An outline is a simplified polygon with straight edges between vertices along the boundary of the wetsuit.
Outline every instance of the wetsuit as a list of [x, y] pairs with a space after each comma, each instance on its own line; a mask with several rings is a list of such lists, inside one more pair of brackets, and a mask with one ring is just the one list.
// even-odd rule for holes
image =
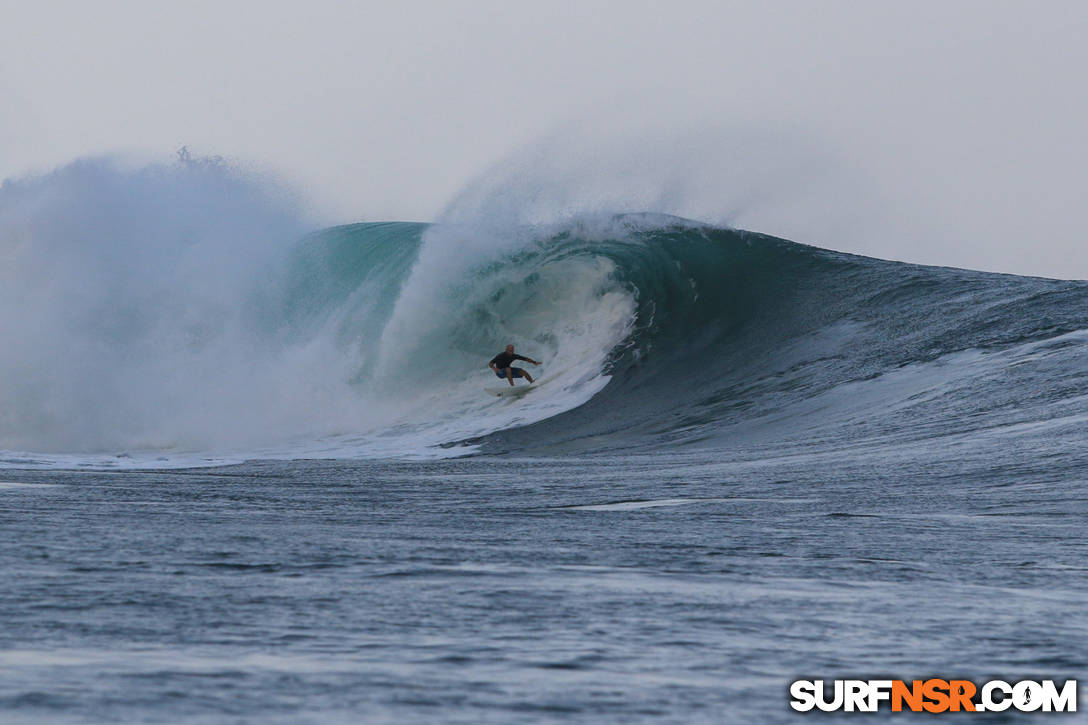
[[[494, 364], [496, 367], [496, 375], [501, 378], [506, 378], [506, 369], [516, 360], [529, 361], [529, 358], [519, 355], [510, 353], [503, 351], [494, 357], [489, 364]], [[522, 377], [523, 373], [520, 369], [515, 368], [511, 370], [512, 377]]]

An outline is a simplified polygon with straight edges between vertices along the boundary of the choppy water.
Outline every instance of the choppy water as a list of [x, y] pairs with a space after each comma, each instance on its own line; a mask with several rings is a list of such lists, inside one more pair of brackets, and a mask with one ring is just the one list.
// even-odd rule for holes
[[785, 722], [804, 718], [788, 709], [787, 682], [800, 677], [957, 676], [983, 679], [1072, 678], [1088, 674], [1085, 455], [1031, 458], [1002, 435], [974, 439], [969, 453], [951, 444], [904, 456], [901, 448], [780, 452], [770, 459], [696, 454], [520, 460], [485, 458], [408, 463], [269, 462], [217, 469], [162, 472], [8, 472], [0, 497], [3, 626], [0, 630], [0, 713], [4, 722], [322, 723], [387, 722]]

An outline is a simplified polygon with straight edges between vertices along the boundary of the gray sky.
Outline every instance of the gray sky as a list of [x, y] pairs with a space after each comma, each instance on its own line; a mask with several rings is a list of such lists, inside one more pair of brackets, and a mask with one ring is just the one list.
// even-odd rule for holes
[[326, 220], [435, 219], [466, 184], [535, 176], [534, 158], [547, 167], [537, 187], [567, 183], [605, 199], [624, 199], [625, 184], [635, 183], [628, 198], [661, 202], [661, 211], [687, 212], [842, 250], [906, 260], [1040, 275], [1088, 278], [1083, 216], [1088, 179], [1088, 83], [1088, 3], [969, 0], [934, 2], [437, 2], [129, 1], [67, 2], [0, 0], [0, 178], [48, 169], [85, 155], [124, 150], [166, 160], [184, 143], [197, 153], [224, 155], [277, 171], [305, 194]]

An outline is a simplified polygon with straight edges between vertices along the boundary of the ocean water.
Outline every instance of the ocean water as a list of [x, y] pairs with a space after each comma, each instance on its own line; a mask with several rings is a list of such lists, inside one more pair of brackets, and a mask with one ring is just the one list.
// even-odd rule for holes
[[[18, 343], [0, 352], [0, 716], [3, 723], [276, 723], [797, 722], [787, 689], [794, 679], [1084, 679], [1088, 674], [1088, 544], [1088, 284], [886, 262], [661, 215], [594, 214], [537, 225], [362, 223], [308, 233], [280, 200], [213, 163], [135, 171], [89, 162], [0, 187], [0, 333]], [[488, 398], [486, 361], [508, 343], [542, 362], [540, 387], [515, 400]], [[987, 721], [1020, 723], [1037, 717], [1009, 710]]]

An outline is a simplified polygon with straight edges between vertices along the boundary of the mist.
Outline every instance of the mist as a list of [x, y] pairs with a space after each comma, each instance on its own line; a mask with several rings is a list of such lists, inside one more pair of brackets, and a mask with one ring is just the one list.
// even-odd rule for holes
[[162, 161], [181, 146], [271, 168], [290, 181], [324, 223], [387, 219], [434, 220], [493, 180], [517, 175], [524, 187], [572, 182], [562, 193], [575, 208], [609, 202], [646, 211], [688, 210], [702, 220], [724, 221], [836, 249], [916, 262], [1058, 277], [1088, 277], [1078, 213], [1086, 186], [1088, 101], [1080, 91], [1088, 8], [1079, 3], [925, 2], [903, 6], [841, 2], [734, 3], [564, 2], [529, 8], [500, 3], [409, 2], [395, 7], [315, 2], [304, 11], [287, 2], [192, 3], [168, 7], [116, 1], [89, 6], [73, 2], [13, 6], [0, 29], [0, 178], [47, 171], [81, 157], [119, 150]]

